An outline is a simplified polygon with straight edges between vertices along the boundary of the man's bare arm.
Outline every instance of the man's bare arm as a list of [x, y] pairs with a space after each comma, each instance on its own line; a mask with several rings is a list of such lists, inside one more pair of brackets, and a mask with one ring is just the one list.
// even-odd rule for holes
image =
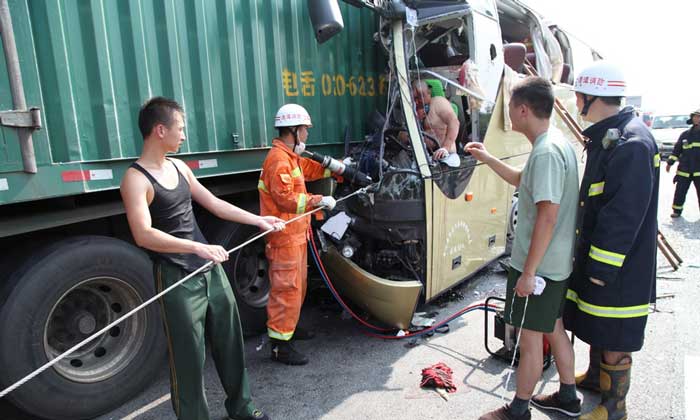
[[556, 224], [559, 205], [548, 201], [541, 201], [536, 203], [537, 209], [537, 214], [531, 238], [530, 245], [523, 269], [523, 273], [516, 283], [515, 292], [522, 297], [530, 295], [535, 290], [535, 276], [537, 268], [540, 264], [550, 244]]
[[493, 156], [487, 151], [482, 143], [470, 142], [464, 148], [465, 152], [472, 154], [476, 159], [486, 164], [503, 179], [510, 184], [516, 187], [518, 187], [520, 183], [522, 171], [515, 168], [505, 163]]
[[442, 105], [439, 111], [439, 115], [446, 127], [446, 132], [444, 140], [440, 147], [447, 149], [449, 153], [456, 153], [456, 139], [459, 133], [459, 129], [460, 125], [459, 120], [455, 114], [452, 106], [449, 101], [445, 100], [446, 101], [441, 101]]
[[133, 237], [137, 245], [155, 252], [164, 253], [191, 253], [196, 254], [203, 258], [218, 262], [226, 260], [228, 255], [222, 247], [202, 244], [197, 242], [179, 238], [152, 227], [152, 221], [148, 205], [148, 192], [151, 187], [146, 178], [135, 170], [128, 169], [120, 186], [120, 191], [126, 211], [128, 223]]
[[536, 203], [537, 214], [531, 238], [531, 242], [528, 254], [524, 265], [523, 272], [534, 275], [550, 243], [556, 225], [558, 212], [560, 206], [550, 201], [543, 201]]

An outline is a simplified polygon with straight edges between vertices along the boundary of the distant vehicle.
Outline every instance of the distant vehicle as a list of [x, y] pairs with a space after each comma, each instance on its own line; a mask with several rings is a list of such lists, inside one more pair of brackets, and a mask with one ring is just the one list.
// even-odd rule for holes
[[660, 115], [655, 117], [651, 127], [653, 135], [657, 143], [662, 159], [664, 159], [672, 153], [673, 148], [681, 133], [688, 128], [687, 120], [689, 115], [685, 114], [679, 114], [677, 115]]

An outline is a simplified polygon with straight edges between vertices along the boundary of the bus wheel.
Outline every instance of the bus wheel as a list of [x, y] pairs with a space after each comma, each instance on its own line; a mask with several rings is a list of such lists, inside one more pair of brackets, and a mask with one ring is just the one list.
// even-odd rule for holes
[[[249, 336], [261, 334], [266, 330], [267, 315], [266, 310], [270, 289], [268, 273], [268, 264], [265, 254], [265, 239], [260, 239], [231, 254], [229, 260], [222, 264], [234, 292], [240, 316], [244, 335]], [[257, 227], [219, 220], [211, 225], [211, 243], [216, 243], [229, 250], [244, 242], [260, 232]]]
[[508, 222], [506, 242], [506, 253], [510, 254], [512, 248], [518, 217], [518, 194], [519, 193], [515, 192], [512, 198], [511, 205]]
[[[128, 243], [108, 237], [82, 236], [59, 241], [33, 254], [10, 276], [5, 303], [0, 310], [0, 381], [3, 387], [8, 386], [63, 353], [154, 295], [151, 261], [143, 252]], [[116, 408], [145, 388], [162, 368], [165, 352], [165, 342], [162, 335], [158, 304], [154, 303], [101, 335], [11, 393], [8, 397], [15, 405], [31, 415], [51, 419], [80, 419], [91, 418]]]

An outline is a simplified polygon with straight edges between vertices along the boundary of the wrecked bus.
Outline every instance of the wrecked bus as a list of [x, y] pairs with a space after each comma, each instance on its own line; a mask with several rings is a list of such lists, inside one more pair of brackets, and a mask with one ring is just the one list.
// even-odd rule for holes
[[[342, 235], [325, 234], [321, 223], [315, 225], [325, 267], [344, 296], [386, 326], [405, 328], [417, 303], [433, 299], [506, 252], [507, 235], [516, 220], [513, 190], [468, 156], [460, 155], [457, 168], [432, 162], [425, 149], [410, 90], [411, 80], [425, 78], [453, 103], [462, 127], [458, 141], [485, 141], [491, 151], [515, 165], [524, 164], [529, 148], [525, 139], [507, 129], [507, 87], [517, 79], [527, 53], [541, 74], [553, 79], [560, 99], [573, 111], [573, 100], [568, 89], [574, 71], [595, 58], [595, 52], [516, 1], [434, 1], [264, 2], [118, 2], [88, 3], [77, 0], [58, 2], [8, 1], [9, 9], [0, 9], [3, 37], [0, 70], [0, 389], [7, 387], [154, 295], [150, 261], [131, 238], [117, 189], [123, 173], [140, 152], [141, 140], [135, 120], [140, 104], [151, 95], [171, 96], [185, 105], [187, 138], [179, 155], [214, 194], [255, 211], [259, 170], [272, 140], [274, 113], [282, 103], [295, 102], [307, 107], [315, 119], [307, 147], [320, 154], [348, 157], [377, 184], [377, 192], [350, 199], [325, 219], [344, 214], [350, 221]], [[12, 403], [32, 416], [53, 419], [91, 418], [112, 409], [137, 394], [155, 377], [165, 353], [157, 307], [151, 305], [8, 395]], [[248, 334], [263, 329], [269, 287], [261, 242], [237, 252], [225, 265]], [[209, 241], [231, 249], [256, 232], [198, 211], [197, 219]], [[345, 181], [334, 188], [338, 198], [355, 189]], [[313, 40], [336, 33], [344, 25], [345, 29], [320, 46]], [[408, 132], [408, 143], [396, 141], [400, 131]], [[316, 26], [310, 25], [308, 7], [312, 8]]]
[[[326, 225], [320, 227], [321, 258], [331, 279], [339, 291], [385, 325], [400, 329], [408, 328], [416, 305], [433, 299], [469, 277], [505, 253], [517, 219], [517, 193], [490, 169], [462, 151], [468, 141], [483, 141], [491, 153], [513, 166], [523, 167], [531, 147], [525, 137], [510, 130], [507, 112], [510, 88], [526, 71], [524, 66], [529, 63], [544, 77], [553, 81], [555, 96], [575, 116], [575, 98], [571, 89], [574, 69], [583, 68], [599, 56], [593, 50], [515, 0], [494, 2], [486, 0], [465, 2], [444, 1], [358, 2], [380, 15], [377, 38], [386, 52], [388, 64], [387, 112], [375, 116], [369, 140], [351, 151], [348, 155], [379, 184], [372, 194], [359, 194], [337, 206]], [[433, 161], [425, 145], [425, 133], [417, 117], [411, 86], [413, 80], [428, 81], [434, 95], [446, 96], [457, 115], [461, 126], [457, 139], [458, 164], [450, 165]], [[580, 151], [580, 144], [560, 116], [553, 114], [553, 122]], [[333, 28], [333, 13], [326, 13], [327, 21], [317, 20], [316, 28]], [[343, 184], [336, 194], [340, 197], [355, 191], [351, 185]], [[403, 131], [409, 132], [409, 144], [401, 143], [398, 134]]]

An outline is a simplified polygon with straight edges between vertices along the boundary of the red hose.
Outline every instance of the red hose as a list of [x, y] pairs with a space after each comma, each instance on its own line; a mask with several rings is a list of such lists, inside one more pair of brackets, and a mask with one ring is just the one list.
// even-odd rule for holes
[[[470, 305], [445, 318], [439, 322], [428, 328], [410, 333], [401, 336], [393, 335], [376, 334], [371, 332], [364, 331], [362, 332], [371, 337], [383, 339], [402, 339], [426, 334], [439, 328], [445, 324], [468, 312], [478, 309], [487, 310], [500, 308], [496, 305], [487, 305], [483, 302]], [[352, 317], [363, 325], [371, 329], [382, 332], [394, 331], [396, 329], [389, 329], [378, 327], [367, 322], [353, 312], [343, 300], [331, 282], [329, 277], [322, 262], [316, 246], [313, 231], [309, 227], [309, 233], [311, 241], [312, 249], [316, 261], [322, 273], [326, 280], [327, 285], [329, 286], [341, 305]]]

